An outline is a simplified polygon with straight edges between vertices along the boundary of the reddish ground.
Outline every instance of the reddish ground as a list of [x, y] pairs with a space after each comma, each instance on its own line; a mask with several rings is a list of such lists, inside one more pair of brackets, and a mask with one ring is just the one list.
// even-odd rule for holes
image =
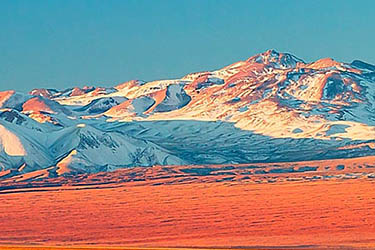
[[357, 179], [353, 180], [323, 180], [308, 182], [280, 182], [264, 184], [232, 182], [179, 184], [171, 185], [137, 185], [127, 182], [117, 186], [102, 185], [96, 186], [41, 188], [24, 193], [22, 189], [0, 193], [0, 244], [46, 244], [53, 245], [66, 244], [89, 245], [158, 246], [277, 246], [322, 245], [367, 247], [375, 245], [375, 183], [370, 179]]

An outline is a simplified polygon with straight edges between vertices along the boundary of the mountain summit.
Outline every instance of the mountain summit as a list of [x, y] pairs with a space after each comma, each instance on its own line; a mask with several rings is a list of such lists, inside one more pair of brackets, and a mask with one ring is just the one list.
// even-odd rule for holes
[[137, 80], [122, 83], [110, 88], [96, 87], [72, 88], [63, 90], [47, 89], [35, 89], [26, 94], [10, 91], [0, 92], [0, 176], [15, 176], [34, 171], [44, 171], [42, 176], [54, 176], [82, 172], [110, 171], [115, 169], [139, 166], [186, 164], [215, 164], [312, 160], [375, 155], [375, 66], [358, 60], [346, 64], [327, 58], [309, 64], [290, 54], [269, 50], [250, 58], [213, 71], [205, 71], [188, 74], [180, 79], [145, 82]]
[[247, 61], [247, 62], [258, 63], [268, 65], [277, 68], [292, 68], [296, 67], [298, 63], [303, 63], [304, 65], [304, 61], [290, 54], [286, 53], [280, 53], [272, 49], [260, 54], [250, 57]]

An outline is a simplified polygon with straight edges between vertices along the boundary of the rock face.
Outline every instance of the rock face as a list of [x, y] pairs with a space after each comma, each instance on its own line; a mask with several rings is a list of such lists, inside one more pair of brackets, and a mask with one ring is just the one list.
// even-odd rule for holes
[[60, 91], [53, 89], [34, 89], [28, 95], [10, 91], [0, 92], [0, 171], [10, 171], [12, 176], [38, 170], [46, 170], [51, 176], [81, 172], [109, 171], [120, 168], [140, 166], [196, 164], [224, 164], [312, 160], [355, 157], [375, 154], [375, 116], [375, 66], [358, 60], [349, 64], [338, 62], [328, 57], [309, 64], [290, 54], [270, 50], [218, 70], [193, 73], [178, 79], [147, 82], [136, 80], [123, 83], [111, 88], [94, 87], [72, 88]]

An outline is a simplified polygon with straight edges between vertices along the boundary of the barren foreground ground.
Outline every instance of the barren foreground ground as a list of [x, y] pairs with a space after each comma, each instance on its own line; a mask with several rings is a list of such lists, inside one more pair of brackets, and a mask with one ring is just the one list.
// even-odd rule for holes
[[[258, 246], [269, 247], [286, 247], [316, 249], [329, 247], [333, 249], [362, 248], [366, 249], [375, 246], [375, 180], [367, 174], [359, 178], [312, 178], [301, 180], [304, 172], [291, 177], [294, 181], [283, 179], [282, 174], [272, 176], [273, 181], [259, 183], [248, 180], [239, 180], [227, 179], [225, 174], [210, 176], [201, 175], [179, 182], [177, 177], [159, 179], [107, 184], [96, 184], [73, 186], [68, 184], [54, 187], [37, 187], [6, 189], [0, 191], [0, 245], [4, 245], [1, 249], [13, 249], [5, 246], [13, 245], [98, 246], [149, 247], [233, 247], [254, 248]], [[331, 173], [338, 176], [346, 176]], [[25, 247], [21, 249], [32, 249]]]

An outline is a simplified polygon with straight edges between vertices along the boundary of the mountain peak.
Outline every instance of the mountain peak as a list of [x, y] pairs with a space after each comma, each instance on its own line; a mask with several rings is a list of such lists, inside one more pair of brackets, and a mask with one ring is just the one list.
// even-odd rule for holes
[[304, 63], [304, 61], [288, 53], [281, 53], [273, 49], [269, 49], [269, 50], [251, 57], [247, 60], [247, 62], [258, 63], [267, 65], [272, 67], [284, 69], [287, 68], [294, 68], [299, 63]]

